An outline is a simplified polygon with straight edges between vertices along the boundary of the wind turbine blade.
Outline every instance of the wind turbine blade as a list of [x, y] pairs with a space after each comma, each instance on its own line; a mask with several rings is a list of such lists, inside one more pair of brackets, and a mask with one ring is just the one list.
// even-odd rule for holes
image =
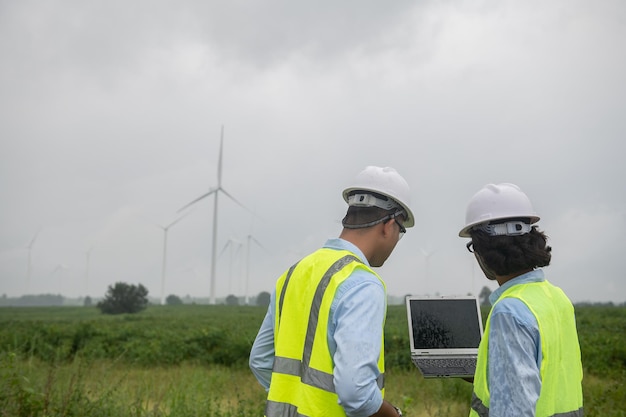
[[221, 256], [224, 252], [230, 245], [232, 241], [233, 240], [228, 240], [222, 249], [218, 256], [218, 257], [222, 257]]
[[177, 223], [187, 216], [193, 212], [191, 211], [190, 211], [185, 214], [181, 216], [175, 220], [167, 226], [166, 225], [166, 229], [170, 229], [169, 228]]
[[228, 197], [236, 203], [247, 211], [251, 213], [252, 213], [251, 211], [236, 199], [225, 190], [222, 188], [220, 188], [220, 192], [221, 191]]
[[228, 240], [220, 253], [220, 256], [229, 246], [234, 245], [236, 245], [237, 249], [237, 251], [240, 247], [241, 249], [242, 243], [239, 241], [235, 239], [232, 238], [228, 239]]
[[223, 147], [223, 143], [224, 127], [223, 124], [221, 128], [220, 145], [220, 149], [218, 163], [218, 188], [222, 187], [221, 186], [222, 170], [222, 163]]
[[252, 236], [250, 236], [251, 240], [255, 242], [259, 247], [267, 252], [269, 251], [257, 240], [257, 239]]
[[242, 245], [240, 242], [236, 247], [234, 254], [236, 256], [238, 255], [241, 250], [242, 246]]
[[30, 248], [32, 247], [36, 240], [38, 236], [41, 231], [42, 228], [40, 227], [37, 231], [36, 233], [27, 247]]
[[71, 269], [69, 267], [63, 264], [57, 264], [57, 266], [53, 269], [51, 270], [50, 275], [52, 275], [59, 271], [63, 272], [63, 271]]
[[182, 211], [190, 206], [203, 199], [218, 191], [220, 189], [218, 188], [211, 188], [210, 191], [194, 200], [183, 207], [176, 212], [178, 213]]

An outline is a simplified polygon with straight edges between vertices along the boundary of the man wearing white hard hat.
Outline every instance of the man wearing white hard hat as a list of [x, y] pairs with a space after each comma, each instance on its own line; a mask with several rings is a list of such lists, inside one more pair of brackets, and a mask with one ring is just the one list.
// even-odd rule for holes
[[414, 226], [414, 217], [411, 211], [408, 185], [394, 168], [369, 166], [358, 174], [353, 183], [343, 191], [343, 197], [349, 207], [342, 221], [343, 229], [339, 237], [328, 240], [322, 248], [305, 257], [290, 268], [278, 279], [267, 313], [252, 347], [249, 362], [252, 372], [268, 392], [265, 413], [267, 417], [365, 416], [396, 417], [402, 415], [401, 411], [384, 399], [384, 325], [386, 313], [386, 285], [372, 268], [382, 266], [408, 227]]
[[556, 416], [583, 417], [582, 366], [573, 305], [562, 290], [547, 281], [541, 268], [549, 265], [551, 258], [551, 247], [547, 245], [547, 237], [536, 225], [540, 218], [535, 212], [528, 197], [518, 186], [508, 183], [486, 185], [471, 198], [466, 210], [466, 223], [458, 235], [471, 238], [467, 245], [488, 279], [497, 281], [500, 287], [489, 296], [492, 307], [486, 322], [484, 335], [479, 348], [470, 415], [484, 417]]

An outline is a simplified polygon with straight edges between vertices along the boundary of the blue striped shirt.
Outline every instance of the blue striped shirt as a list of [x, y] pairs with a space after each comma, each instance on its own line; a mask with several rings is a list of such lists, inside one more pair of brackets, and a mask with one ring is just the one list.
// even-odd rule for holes
[[[488, 383], [490, 391], [490, 417], [534, 417], [537, 402], [541, 388], [540, 368], [542, 359], [540, 335], [537, 320], [529, 309], [520, 299], [506, 298], [496, 304], [491, 311], [488, 359]], [[489, 298], [492, 305], [501, 297], [502, 293], [512, 286], [544, 281], [544, 273], [540, 268], [514, 278], [505, 283], [492, 293]]]

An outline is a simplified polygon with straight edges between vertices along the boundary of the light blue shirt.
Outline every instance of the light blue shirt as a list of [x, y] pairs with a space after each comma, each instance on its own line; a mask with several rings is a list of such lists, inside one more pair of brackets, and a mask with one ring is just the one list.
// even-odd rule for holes
[[[536, 403], [539, 397], [541, 386], [540, 368], [542, 359], [540, 334], [537, 321], [533, 314], [521, 300], [513, 298], [505, 298], [496, 304], [491, 311], [488, 360], [488, 383], [490, 391], [490, 417], [518, 417], [535, 416]], [[540, 268], [517, 277], [505, 283], [492, 293], [489, 298], [492, 305], [500, 298], [504, 291], [515, 285], [544, 281], [544, 273]]]
[[[341, 405], [349, 417], [369, 417], [380, 409], [383, 399], [376, 381], [379, 374], [378, 359], [381, 354], [381, 343], [386, 310], [386, 291], [379, 279], [372, 273], [357, 268], [338, 288], [330, 310], [327, 339], [334, 364], [333, 370], [335, 389]], [[254, 375], [265, 389], [269, 389], [274, 358], [274, 339], [275, 289], [271, 296], [269, 308], [255, 340], [250, 354], [249, 365]], [[339, 250], [347, 250], [359, 258], [365, 265], [370, 265], [362, 252], [354, 244], [339, 238], [327, 240], [324, 247]]]

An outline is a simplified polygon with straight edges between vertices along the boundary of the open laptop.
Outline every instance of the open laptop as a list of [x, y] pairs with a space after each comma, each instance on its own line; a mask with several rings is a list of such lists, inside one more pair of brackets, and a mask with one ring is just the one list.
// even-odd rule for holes
[[425, 378], [446, 377], [474, 377], [479, 343], [482, 337], [483, 328], [478, 299], [472, 296], [449, 296], [431, 297], [407, 296], [406, 299], [411, 355], [413, 362]]

